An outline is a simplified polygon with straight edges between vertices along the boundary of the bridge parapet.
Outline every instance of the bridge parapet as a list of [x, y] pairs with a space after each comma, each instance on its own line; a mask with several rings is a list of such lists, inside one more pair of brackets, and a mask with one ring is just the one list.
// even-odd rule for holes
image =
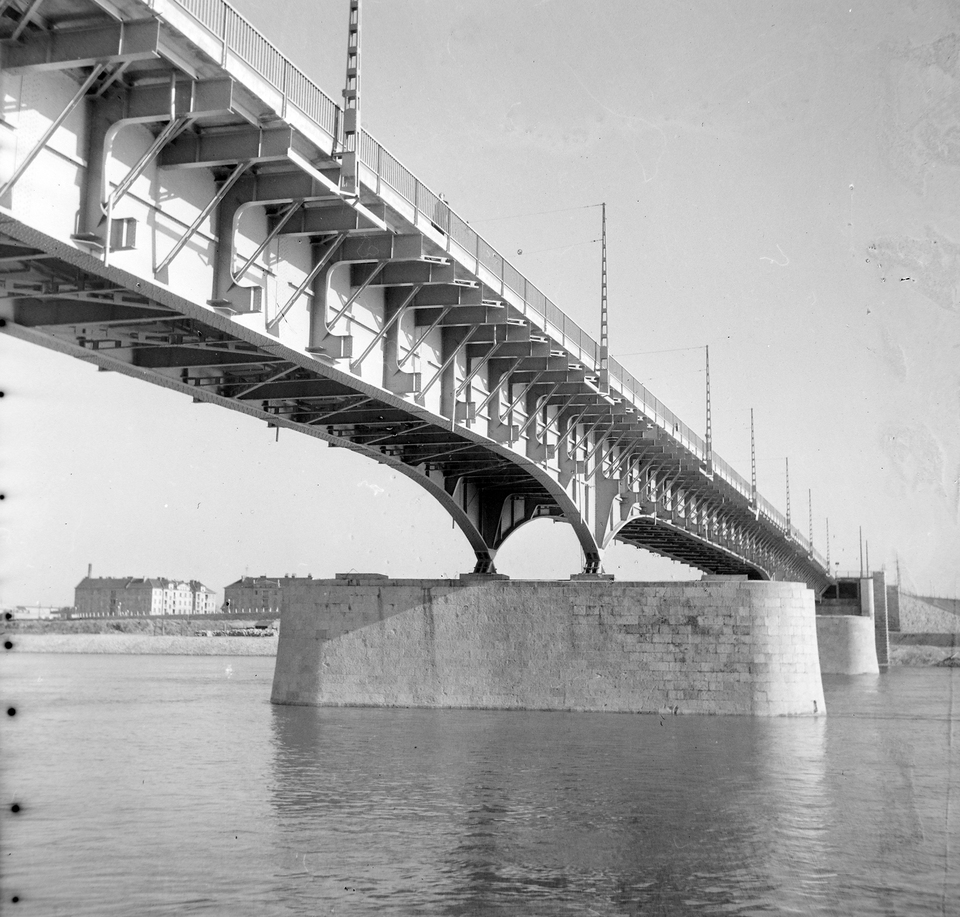
[[594, 340], [367, 133], [361, 133], [358, 151], [359, 196], [342, 190], [338, 152], [342, 115], [339, 107], [223, 0], [65, 0], [44, 20], [17, 0], [0, 17], [6, 94], [18, 111], [16, 160], [3, 178], [5, 316], [10, 333], [326, 440], [391, 465], [422, 485], [447, 508], [475, 548], [479, 570], [490, 571], [497, 548], [515, 528], [541, 515], [565, 520], [575, 528], [590, 572], [599, 569], [602, 548], [615, 537], [713, 572], [803, 580], [819, 591], [828, 582], [824, 564], [802, 535], [717, 455], [708, 458], [704, 441], [612, 359], [609, 389], [600, 382], [599, 348]]

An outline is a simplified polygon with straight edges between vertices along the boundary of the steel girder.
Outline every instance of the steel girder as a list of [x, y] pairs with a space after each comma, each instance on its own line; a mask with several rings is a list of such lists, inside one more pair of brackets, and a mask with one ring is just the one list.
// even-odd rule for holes
[[[0, 252], [0, 304], [10, 333], [308, 434], [390, 464], [418, 482], [444, 504], [472, 543], [480, 570], [492, 570], [496, 548], [520, 525], [540, 515], [563, 518], [574, 526], [591, 571], [599, 570], [600, 550], [613, 536], [712, 571], [804, 579], [816, 588], [824, 578], [771, 522], [758, 516], [747, 499], [720, 478], [709, 483], [700, 459], [614, 388], [601, 387], [597, 368], [584, 365], [528, 323], [528, 319], [365, 188], [354, 198], [339, 189], [340, 165], [212, 66], [186, 66], [189, 49], [172, 50], [156, 19], [138, 23], [99, 21], [75, 30], [67, 23], [29, 22], [5, 45], [5, 67], [66, 70], [78, 77], [80, 98], [91, 100], [88, 193], [77, 241], [96, 253], [110, 248], [110, 208], [151, 160], [164, 169], [208, 169], [221, 184], [205, 209], [155, 267], [159, 276], [212, 214], [218, 240], [208, 309], [15, 223], [9, 224]], [[335, 264], [349, 262], [352, 294], [327, 316], [304, 353], [232, 321], [230, 315], [262, 311], [260, 290], [239, 283], [272, 239], [293, 234], [312, 241], [315, 267], [274, 318], [274, 325], [301, 295], [323, 296], [325, 272]], [[333, 328], [368, 288], [382, 291], [385, 306], [379, 330], [361, 355]], [[149, 125], [155, 137], [143, 158], [112, 187], [106, 176], [112, 139], [127, 124]], [[237, 272], [234, 241], [239, 215], [252, 206], [268, 211], [268, 235]], [[402, 369], [429, 334], [440, 339], [436, 365], [426, 379]], [[383, 385], [365, 383], [357, 373], [379, 345], [383, 350]], [[410, 312], [420, 335], [407, 354], [396, 343], [397, 327]], [[439, 415], [423, 408], [423, 394], [450, 381]], [[480, 432], [484, 410], [491, 428]]]

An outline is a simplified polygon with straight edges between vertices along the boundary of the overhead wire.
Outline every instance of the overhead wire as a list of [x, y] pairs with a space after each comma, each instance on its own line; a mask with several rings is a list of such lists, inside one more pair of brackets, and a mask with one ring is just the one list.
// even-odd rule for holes
[[688, 376], [692, 374], [701, 374], [705, 372], [705, 368], [697, 368], [699, 369], [694, 369], [658, 375], [648, 379], [637, 379], [645, 386], [646, 386], [652, 383], [656, 383], [664, 379], [680, 376]]
[[648, 351], [627, 353], [612, 355], [618, 358], [645, 355], [649, 355], [679, 352], [705, 349], [706, 345], [696, 345], [687, 347]]
[[566, 250], [575, 247], [601, 242], [601, 238], [587, 240], [545, 248], [529, 251], [522, 249], [517, 249], [517, 255], [530, 254], [560, 250]]
[[469, 225], [514, 219], [518, 219], [530, 216], [535, 216], [552, 214], [582, 210], [593, 208], [601, 207], [602, 203], [597, 203], [572, 207], [523, 213], [511, 215], [485, 218], [478, 220], [467, 221]]

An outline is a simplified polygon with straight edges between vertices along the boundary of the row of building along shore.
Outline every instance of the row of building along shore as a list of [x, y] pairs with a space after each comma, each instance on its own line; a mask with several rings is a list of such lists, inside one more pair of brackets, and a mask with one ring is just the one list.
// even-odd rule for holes
[[74, 605], [65, 607], [37, 606], [19, 606], [10, 610], [15, 618], [81, 619], [165, 616], [234, 615], [279, 615], [283, 582], [291, 577], [244, 576], [224, 588], [224, 602], [218, 608], [216, 592], [197, 580], [182, 580], [159, 577], [95, 577], [88, 569], [88, 574], [75, 588]]

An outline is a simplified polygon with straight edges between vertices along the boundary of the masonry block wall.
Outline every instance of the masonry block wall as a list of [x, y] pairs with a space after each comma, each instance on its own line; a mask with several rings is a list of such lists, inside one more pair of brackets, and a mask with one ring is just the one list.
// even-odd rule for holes
[[872, 584], [874, 596], [874, 617], [876, 652], [878, 664], [882, 667], [887, 666], [889, 662], [889, 629], [887, 598], [887, 590], [884, 572], [874, 572], [872, 576]]
[[782, 715], [813, 715], [825, 712], [818, 655], [813, 594], [803, 584], [733, 581], [647, 584], [606, 582], [395, 580], [359, 576], [325, 580], [294, 580], [286, 587], [272, 701], [276, 704], [397, 706]]
[[901, 592], [899, 598], [899, 608], [898, 621], [900, 631], [904, 633], [951, 634], [960, 634], [960, 600], [917, 596]]
[[[886, 591], [882, 581], [878, 590], [876, 574], [872, 577], [861, 577], [859, 581], [859, 600], [825, 600], [817, 604], [816, 621], [822, 674], [858, 675], [879, 673], [879, 658], [882, 650], [885, 665], [887, 664], [888, 638], [886, 626]], [[878, 621], [878, 602], [882, 615], [882, 628]]]
[[888, 632], [900, 632], [899, 596], [899, 584], [887, 586], [887, 592]]
[[848, 675], [879, 674], [876, 634], [874, 620], [867, 616], [841, 615], [818, 615], [816, 621], [820, 651], [820, 664], [823, 675]]

